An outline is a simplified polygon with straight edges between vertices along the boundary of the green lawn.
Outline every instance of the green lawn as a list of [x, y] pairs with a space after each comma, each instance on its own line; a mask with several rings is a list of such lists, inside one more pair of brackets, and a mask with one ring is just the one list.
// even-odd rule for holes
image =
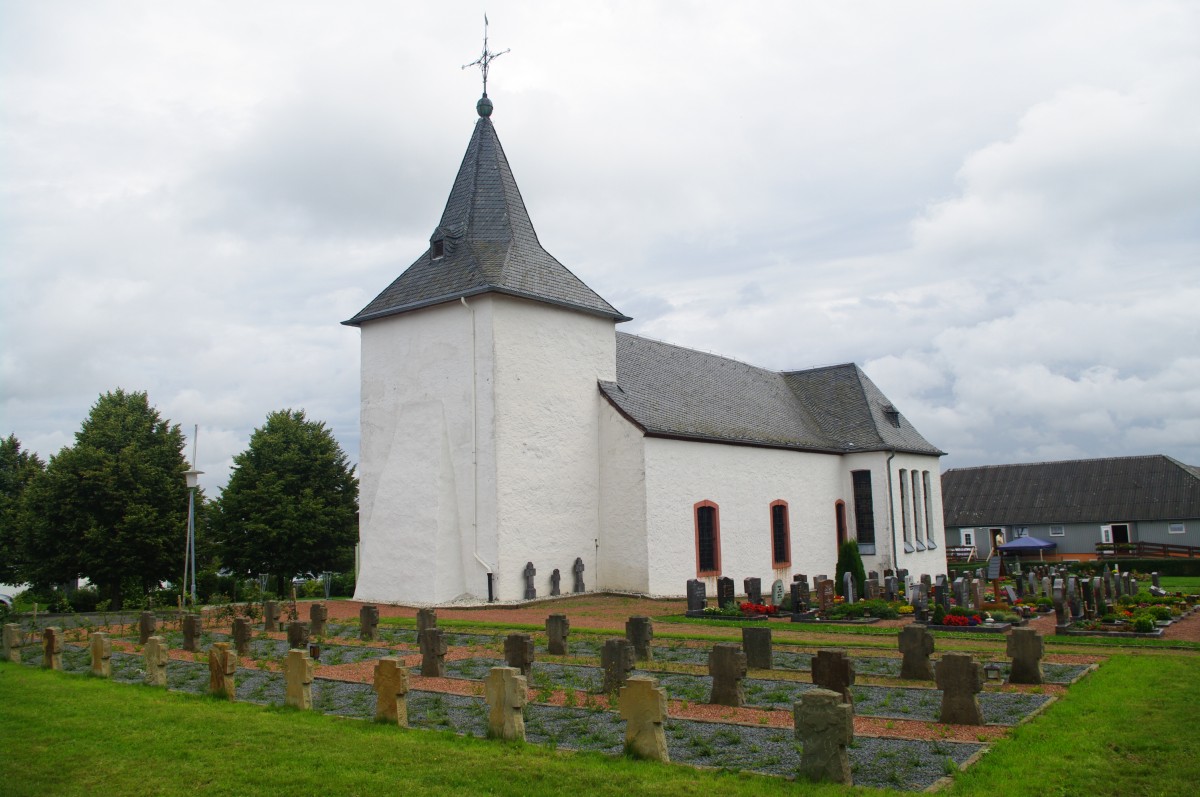
[[[733, 797], [799, 793], [797, 786], [768, 778], [726, 774], [450, 736], [246, 704], [232, 703], [0, 663], [0, 759], [5, 763], [0, 793], [7, 795], [166, 795], [208, 793], [227, 795], [374, 795], [392, 793], [443, 795], [679, 795], [718, 794]], [[1180, 795], [1192, 793], [1200, 779], [1200, 741], [1192, 720], [1200, 697], [1200, 657], [1118, 654], [1033, 722], [1017, 728], [947, 791], [950, 795]], [[849, 789], [804, 787], [803, 794], [845, 794]]]

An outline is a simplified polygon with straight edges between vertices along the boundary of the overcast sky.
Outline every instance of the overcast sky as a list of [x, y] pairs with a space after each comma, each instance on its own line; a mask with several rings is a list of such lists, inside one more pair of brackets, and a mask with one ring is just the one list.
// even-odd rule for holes
[[[1200, 4], [1183, 2], [521, 2], [487, 2], [492, 49], [512, 48], [491, 67], [493, 119], [544, 247], [632, 320], [621, 329], [783, 370], [857, 361], [929, 440], [949, 453], [942, 467], [1161, 452], [1200, 465]], [[201, 482], [214, 496], [252, 431], [273, 410], [296, 407], [329, 424], [351, 458], [358, 460], [358, 330], [342, 325], [425, 250], [475, 123], [479, 71], [459, 69], [480, 53], [484, 4], [367, 2], [35, 2], [0, 3], [0, 430], [47, 457], [69, 443], [100, 393], [117, 388], [148, 391], [152, 404], [189, 434], [198, 423]]]

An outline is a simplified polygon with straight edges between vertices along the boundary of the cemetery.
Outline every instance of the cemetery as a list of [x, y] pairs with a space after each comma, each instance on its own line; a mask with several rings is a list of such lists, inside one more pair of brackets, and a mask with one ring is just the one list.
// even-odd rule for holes
[[[815, 778], [882, 788], [925, 791], [970, 766], [997, 740], [1038, 716], [1103, 663], [1103, 656], [1053, 653], [1044, 642], [1072, 612], [1070, 586], [1051, 583], [1062, 616], [1036, 615], [986, 638], [962, 634], [962, 628], [931, 624], [941, 600], [989, 614], [990, 597], [977, 579], [903, 580], [892, 575], [865, 589], [869, 603], [893, 608], [859, 630], [849, 626], [792, 623], [793, 616], [810, 612], [808, 585], [798, 578], [784, 601], [765, 603], [755, 594], [733, 604], [776, 607], [739, 626], [707, 618], [699, 590], [689, 584], [689, 603], [595, 594], [494, 609], [413, 609], [348, 602], [278, 602], [212, 607], [196, 612], [146, 612], [102, 618], [27, 618], [4, 626], [5, 660], [36, 667], [254, 704], [294, 707], [298, 710], [495, 740], [519, 740], [556, 749], [634, 756], [665, 762], [791, 778]], [[1042, 594], [1036, 579], [1028, 579], [1015, 603]]]

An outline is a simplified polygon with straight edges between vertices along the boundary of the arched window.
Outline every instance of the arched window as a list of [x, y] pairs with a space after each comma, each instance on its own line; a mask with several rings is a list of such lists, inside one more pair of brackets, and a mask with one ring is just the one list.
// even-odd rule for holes
[[695, 530], [698, 577], [713, 576], [721, 576], [720, 554], [720, 533], [719, 508], [716, 503], [709, 501], [701, 501], [694, 505]]
[[838, 550], [846, 542], [847, 538], [846, 505], [842, 500], [835, 501], [835, 518], [837, 541]]
[[788, 506], [787, 501], [777, 500], [770, 504], [770, 521], [772, 552], [772, 562], [774, 568], [783, 568], [790, 567], [790, 524]]

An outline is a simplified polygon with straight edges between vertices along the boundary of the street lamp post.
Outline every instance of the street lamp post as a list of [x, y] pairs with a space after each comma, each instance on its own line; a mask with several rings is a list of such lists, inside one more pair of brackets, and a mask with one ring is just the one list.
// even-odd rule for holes
[[185, 569], [183, 591], [186, 595], [188, 584], [188, 570], [190, 565], [191, 577], [190, 587], [192, 605], [196, 606], [197, 601], [195, 520], [194, 501], [196, 488], [198, 487], [198, 478], [203, 472], [193, 468], [184, 473], [189, 494], [187, 537], [187, 549], [185, 553]]

